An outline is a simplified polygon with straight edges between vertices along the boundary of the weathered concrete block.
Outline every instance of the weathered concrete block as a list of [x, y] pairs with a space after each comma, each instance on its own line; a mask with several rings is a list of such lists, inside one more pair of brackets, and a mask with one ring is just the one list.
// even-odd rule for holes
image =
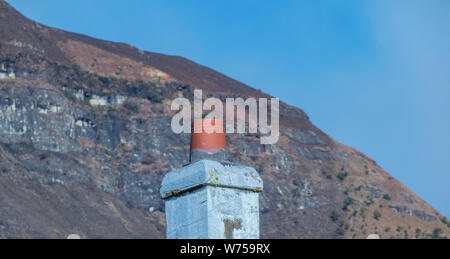
[[164, 177], [161, 187], [160, 193], [165, 200], [166, 212], [167, 238], [173, 239], [178, 238], [221, 239], [225, 238], [246, 239], [254, 239], [259, 238], [259, 194], [262, 190], [263, 186], [262, 180], [253, 168], [242, 166], [227, 166], [215, 161], [207, 160], [202, 160], [178, 170], [169, 173]]

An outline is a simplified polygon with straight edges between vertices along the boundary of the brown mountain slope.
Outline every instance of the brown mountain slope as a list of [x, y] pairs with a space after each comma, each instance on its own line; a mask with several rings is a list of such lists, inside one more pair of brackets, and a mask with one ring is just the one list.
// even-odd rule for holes
[[[194, 88], [203, 89], [206, 96], [227, 97], [258, 97], [267, 95], [205, 67], [183, 58], [142, 51], [126, 44], [109, 42], [51, 28], [26, 19], [4, 1], [0, 1], [0, 237], [42, 237], [63, 238], [69, 234], [76, 233], [84, 237], [164, 238], [164, 204], [157, 193], [163, 174], [188, 162], [189, 136], [173, 134], [168, 128], [171, 120], [170, 101], [175, 97], [184, 96], [191, 99]], [[259, 145], [259, 135], [227, 135], [231, 160], [255, 167], [261, 174], [265, 187], [261, 200], [261, 235], [265, 238], [364, 238], [371, 233], [378, 233], [384, 238], [421, 238], [450, 236], [449, 228], [439, 213], [382, 169], [372, 160], [354, 149], [338, 143], [314, 126], [304, 112], [292, 106], [281, 104], [281, 136], [278, 145]]]

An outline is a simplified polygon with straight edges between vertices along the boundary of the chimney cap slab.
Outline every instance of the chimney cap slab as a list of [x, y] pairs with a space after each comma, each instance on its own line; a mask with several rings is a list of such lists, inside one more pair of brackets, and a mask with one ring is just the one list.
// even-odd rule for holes
[[263, 183], [259, 175], [254, 168], [240, 165], [224, 165], [216, 161], [208, 160], [202, 160], [171, 172], [165, 175], [162, 182], [160, 192], [163, 199], [169, 198], [173, 196], [177, 196], [204, 186], [214, 186], [224, 188], [232, 188], [255, 192], [261, 192], [263, 188]]

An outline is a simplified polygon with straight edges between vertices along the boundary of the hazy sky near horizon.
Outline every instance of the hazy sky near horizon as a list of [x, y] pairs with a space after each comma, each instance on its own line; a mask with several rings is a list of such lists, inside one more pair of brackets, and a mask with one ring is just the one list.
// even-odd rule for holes
[[6, 0], [26, 16], [43, 24], [108, 40], [129, 43], [141, 49], [186, 57], [279, 98], [306, 111], [315, 125], [337, 140], [354, 147], [373, 158], [385, 169], [441, 212], [450, 217], [450, 9], [450, 0], [385, 0], [373, 1], [345, 0], [304, 1], [294, 0], [277, 1], [235, 0], [220, 1], [204, 0], [191, 1], [179, 0], [131, 0], [127, 1], [109, 0], [84, 0], [70, 1], [48, 0]]

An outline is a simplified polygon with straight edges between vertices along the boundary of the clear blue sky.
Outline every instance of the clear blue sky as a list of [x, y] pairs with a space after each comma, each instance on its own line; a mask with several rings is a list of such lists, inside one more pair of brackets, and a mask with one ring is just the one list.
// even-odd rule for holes
[[145, 50], [183, 56], [219, 71], [303, 109], [309, 114], [313, 123], [339, 141], [355, 147], [375, 159], [380, 165], [443, 213], [450, 217], [450, 16], [450, 0], [435, 0], [324, 1], [200, 0], [195, 1], [177, 0], [131, 0], [127, 1], [109, 0], [38, 0], [7, 0], [15, 7], [27, 16], [44, 24], [104, 39], [129, 43]]

